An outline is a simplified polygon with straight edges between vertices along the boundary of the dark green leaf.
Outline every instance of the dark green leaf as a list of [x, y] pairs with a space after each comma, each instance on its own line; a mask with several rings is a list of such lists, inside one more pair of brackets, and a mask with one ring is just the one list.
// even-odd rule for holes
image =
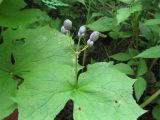
[[137, 72], [137, 76], [139, 76], [144, 75], [147, 71], [147, 65], [144, 59], [140, 59], [138, 68]]
[[157, 120], [160, 120], [160, 105], [156, 105], [158, 106], [155, 106], [152, 112], [153, 117]]
[[124, 3], [130, 4], [135, 1], [133, 0], [118, 0]]
[[134, 71], [133, 70], [128, 64], [120, 63], [118, 65], [117, 63], [114, 67], [120, 71], [128, 75], [134, 75]]
[[121, 61], [127, 61], [132, 58], [130, 57], [132, 56], [127, 55], [129, 54], [123, 53], [118, 53], [116, 54], [115, 54], [111, 56], [110, 57], [116, 60]]
[[149, 19], [151, 20], [146, 20], [144, 24], [145, 25], [156, 25], [160, 24], [160, 19]]
[[140, 98], [146, 89], [147, 85], [146, 80], [144, 78], [140, 77], [138, 77], [137, 80], [134, 85], [135, 95], [138, 102]]

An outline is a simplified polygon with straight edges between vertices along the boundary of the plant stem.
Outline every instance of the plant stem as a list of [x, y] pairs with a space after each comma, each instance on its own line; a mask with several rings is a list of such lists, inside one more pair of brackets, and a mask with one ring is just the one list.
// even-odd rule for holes
[[80, 49], [80, 54], [83, 50], [84, 52], [88, 47], [88, 45], [86, 45], [81, 51]]
[[[134, 44], [137, 49], [138, 47], [138, 36], [140, 31], [139, 28], [139, 22], [141, 19], [141, 17], [143, 13], [143, 11], [141, 12], [137, 12], [132, 15], [133, 21], [132, 22], [133, 34], [132, 38], [133, 44]], [[135, 45], [134, 43], [135, 41]]]
[[[89, 0], [89, 5], [87, 11], [87, 18], [86, 25], [89, 21], [89, 19], [91, 8], [91, 0]], [[83, 58], [82, 65], [83, 67], [85, 65], [86, 57], [86, 49], [85, 49], [83, 54]], [[86, 41], [85, 42], [86, 44]], [[83, 70], [82, 71], [83, 73]]]
[[[135, 45], [136, 49], [138, 46], [137, 47], [138, 43], [138, 38], [139, 28], [138, 30], [139, 26], [139, 25], [138, 21], [139, 23], [137, 15], [135, 12], [133, 15], [133, 24], [132, 22], [133, 32], [132, 41], [135, 41], [135, 42], [136, 47]], [[133, 43], [134, 43], [134, 42], [133, 42]]]
[[79, 53], [77, 52], [75, 52], [75, 86], [77, 86], [78, 82], [77, 76], [78, 74], [78, 59]]
[[79, 37], [78, 42], [78, 44], [76, 50], [78, 53], [80, 44], [81, 38], [81, 37]]
[[158, 59], [157, 58], [153, 59], [153, 60], [149, 69], [149, 72], [151, 72], [153, 66], [154, 66]]
[[78, 60], [80, 52], [79, 48], [81, 39], [81, 37], [79, 37], [78, 42], [75, 53], [75, 76], [76, 78], [75, 79], [76, 83], [75, 81], [75, 86], [77, 86], [78, 82], [78, 77], [77, 79], [78, 71]]
[[85, 64], [86, 56], [86, 51], [85, 49], [83, 55], [83, 59], [82, 66], [86, 65]]
[[145, 107], [157, 98], [160, 94], [160, 89], [158, 90], [151, 96], [149, 97], [151, 98], [149, 98], [140, 105], [141, 108], [144, 108]]

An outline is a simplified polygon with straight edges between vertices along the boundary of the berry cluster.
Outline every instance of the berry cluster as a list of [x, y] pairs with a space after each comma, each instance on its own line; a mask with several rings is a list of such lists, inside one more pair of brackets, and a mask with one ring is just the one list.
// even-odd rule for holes
[[[98, 40], [100, 33], [97, 31], [95, 31], [91, 33], [90, 37], [87, 41], [87, 46], [89, 47], [93, 46], [94, 42]], [[68, 19], [67, 18], [64, 22], [62, 27], [61, 28], [61, 32], [64, 34], [66, 34], [71, 30], [72, 26], [72, 21]], [[86, 27], [85, 26], [81, 26], [79, 29], [78, 33], [78, 37], [80, 37], [80, 38], [85, 36], [86, 31]]]

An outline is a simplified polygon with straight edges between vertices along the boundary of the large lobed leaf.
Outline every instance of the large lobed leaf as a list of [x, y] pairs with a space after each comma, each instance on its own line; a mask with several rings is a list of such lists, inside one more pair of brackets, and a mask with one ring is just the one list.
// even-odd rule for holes
[[137, 119], [140, 115], [144, 113], [144, 112], [136, 103], [133, 99], [132, 94], [132, 86], [135, 80], [129, 78], [124, 74], [120, 72], [115, 69], [108, 63], [97, 63], [89, 66], [87, 72], [80, 75], [79, 82], [78, 86], [74, 86], [75, 80], [74, 72], [74, 68], [70, 66], [66, 65], [50, 63], [51, 64], [46, 64], [40, 65], [32, 70], [32, 72], [27, 73], [24, 77], [25, 81], [20, 90], [18, 94], [18, 98], [17, 98], [19, 105], [19, 120], [52, 120], [59, 112], [63, 108], [65, 104], [68, 100], [72, 99], [74, 103], [74, 119], [77, 120], [90, 120], [88, 119], [95, 120], [115, 120], [119, 119], [128, 120], [128, 119], [133, 120]]
[[[132, 86], [135, 81], [124, 74], [115, 69], [110, 63], [98, 63], [88, 66], [87, 72], [80, 74], [79, 79], [79, 83], [75, 86], [76, 78], [74, 64], [75, 61], [73, 57], [74, 57], [69, 45], [71, 39], [52, 29], [48, 27], [44, 27], [42, 28], [29, 30], [25, 29], [13, 30], [9, 29], [3, 33], [4, 43], [0, 45], [0, 51], [4, 51], [0, 53], [0, 62], [6, 64], [1, 64], [0, 67], [1, 67], [0, 74], [5, 76], [0, 78], [0, 86], [2, 92], [7, 89], [9, 94], [1, 94], [0, 97], [3, 101], [4, 107], [0, 111], [3, 115], [0, 114], [1, 119], [12, 112], [15, 108], [17, 103], [19, 112], [19, 120], [53, 120], [60, 111], [64, 106], [68, 100], [72, 99], [74, 103], [74, 119], [77, 120], [120, 120], [118, 119], [129, 120], [127, 119], [133, 120], [137, 119], [139, 116], [145, 112], [137, 105], [132, 96]], [[21, 76], [24, 80], [24, 83], [18, 87], [13, 75]], [[14, 56], [15, 64], [11, 63], [11, 55], [12, 53], [12, 60]], [[5, 81], [8, 86], [2, 86], [4, 85], [3, 81]], [[17, 91], [17, 87], [19, 88], [17, 96], [16, 95]], [[8, 84], [7, 79], [10, 83]]]
[[115, 69], [113, 66], [108, 63], [95, 63], [97, 64], [90, 65], [88, 66], [88, 70], [87, 72], [80, 75], [79, 82], [79, 88], [77, 89], [77, 93], [74, 94], [72, 98], [73, 99], [75, 108], [74, 109], [74, 116], [75, 120], [129, 120], [135, 120], [139, 117], [138, 116], [144, 113], [144, 111], [137, 105], [133, 99], [132, 94], [132, 86], [135, 81], [136, 80], [131, 79], [124, 74]]

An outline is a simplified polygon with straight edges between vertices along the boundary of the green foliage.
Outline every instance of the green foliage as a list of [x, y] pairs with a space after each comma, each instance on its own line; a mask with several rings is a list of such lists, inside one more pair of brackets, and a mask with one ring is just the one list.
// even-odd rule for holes
[[112, 30], [114, 28], [115, 24], [115, 20], [112, 18], [107, 17], [103, 17], [101, 18], [96, 21], [92, 23], [87, 25], [87, 27], [91, 29], [91, 30], [102, 31], [100, 32], [108, 31]]
[[160, 120], [160, 113], [159, 115], [160, 111], [160, 105], [158, 105], [153, 109], [152, 113], [154, 117], [156, 120]]
[[129, 4], [130, 4], [135, 0], [119, 0], [119, 1]]
[[114, 39], [125, 38], [123, 39], [127, 38], [130, 38], [132, 34], [130, 33], [132, 32], [127, 32], [115, 31], [111, 31], [109, 34], [110, 37]]
[[140, 98], [145, 90], [146, 90], [147, 84], [144, 78], [140, 77], [138, 77], [137, 80], [134, 85], [135, 93], [137, 101], [139, 101]]
[[44, 2], [45, 4], [46, 5], [50, 8], [55, 8], [59, 6], [67, 6], [69, 5], [64, 3], [60, 0], [42, 0], [43, 4]]
[[[21, 120], [37, 120], [41, 118], [46, 118], [47, 115], [47, 120], [52, 120], [64, 106], [66, 102], [71, 98], [74, 102], [74, 119], [77, 120], [81, 119], [85, 120], [90, 119], [94, 120], [101, 119], [105, 118], [106, 120], [115, 119], [131, 119], [135, 120], [140, 114], [145, 113], [134, 103], [132, 96], [132, 91], [131, 86], [133, 85], [134, 81], [115, 69], [109, 64], [105, 63], [99, 63], [88, 66], [88, 71], [80, 75], [79, 80], [78, 86], [74, 86], [75, 79], [74, 68], [70, 66], [63, 64], [56, 64], [52, 63], [50, 64], [46, 64], [40, 65], [35, 68], [29, 73], [23, 76], [26, 80], [22, 86], [18, 94], [18, 100], [20, 113], [19, 118]], [[123, 116], [124, 112], [127, 115]], [[43, 71], [43, 74], [40, 72]], [[100, 112], [105, 111], [107, 112]]]
[[132, 58], [131, 57], [131, 56], [126, 53], [118, 53], [116, 54], [115, 54], [111, 56], [110, 57], [116, 60], [121, 61], [127, 61]]
[[[1, 85], [2, 91], [4, 91], [4, 95], [3, 93], [1, 97], [0, 95], [1, 101], [2, 99], [4, 103], [3, 105], [1, 110], [0, 108], [0, 113], [4, 113], [0, 116], [2, 118], [13, 111], [15, 108], [16, 103], [12, 100], [17, 90], [17, 86], [16, 82], [18, 78], [13, 78], [16, 76], [21, 76], [21, 77], [26, 74], [30, 71], [37, 65], [35, 64], [41, 64], [41, 62], [45, 63], [46, 62], [50, 62], [54, 60], [54, 63], [58, 62], [60, 65], [60, 63], [69, 64], [71, 67], [73, 64], [72, 58], [73, 58], [71, 53], [66, 51], [69, 51], [70, 49], [67, 50], [68, 47], [67, 40], [69, 41], [70, 38], [65, 38], [67, 39], [63, 40], [63, 36], [55, 31], [48, 27], [45, 27], [40, 29], [30, 30], [22, 29], [14, 31], [9, 29], [3, 34], [5, 42], [6, 43], [1, 45], [0, 50], [5, 52], [0, 54], [1, 62], [2, 64], [0, 65], [1, 69], [0, 71], [1, 73], [4, 77], [2, 77]], [[13, 55], [15, 60], [15, 64], [13, 65], [11, 64], [10, 60], [11, 52]], [[21, 38], [25, 38], [23, 44], [19, 44]], [[63, 56], [60, 56], [59, 53], [62, 54], [65, 52], [67, 53]], [[6, 47], [9, 47], [13, 49], [6, 49]], [[56, 37], [56, 41], [54, 40]], [[6, 95], [5, 93], [6, 91], [7, 93]], [[5, 90], [6, 88], [8, 91]], [[63, 48], [60, 47], [63, 46]], [[55, 45], [57, 46], [52, 46]]]
[[[36, 9], [28, 9], [20, 10], [24, 8], [26, 4], [25, 4], [23, 0], [17, 0], [17, 2], [14, 1], [16, 0], [4, 0], [0, 6], [0, 26], [9, 27], [17, 27], [28, 24], [32, 23], [38, 20], [38, 17], [40, 17], [42, 13], [41, 14], [40, 10]], [[8, 7], [9, 5], [9, 9]]]
[[11, 113], [17, 108], [17, 104], [13, 101], [13, 97], [14, 98], [16, 97], [17, 87], [17, 81], [11, 78], [13, 78], [13, 77], [11, 73], [6, 73], [8, 72], [3, 71], [3, 69], [0, 69], [1, 78], [0, 81], [0, 89], [1, 87], [0, 92], [1, 90], [0, 99], [1, 106], [0, 109], [0, 118], [1, 120], [5, 117], [7, 116]]
[[141, 59], [140, 59], [137, 72], [137, 76], [141, 76], [145, 74], [147, 71], [147, 66], [145, 60]]
[[159, 52], [160, 50], [160, 46], [154, 46], [156, 47], [152, 47], [144, 51], [135, 57], [148, 58], [159, 58], [160, 56]]
[[81, 3], [85, 6], [86, 6], [85, 0], [76, 0]]
[[134, 75], [134, 71], [133, 70], [128, 64], [120, 63], [118, 65], [117, 63], [114, 67], [120, 71], [128, 75]]
[[145, 21], [144, 25], [156, 25], [160, 24], [160, 19], [152, 19]]
[[137, 2], [139, 3], [135, 3], [133, 6], [126, 8], [122, 8], [117, 11], [117, 16], [116, 16], [118, 24], [119, 24], [124, 21], [132, 14], [138, 11], [141, 11], [142, 10], [142, 6], [141, 2]]

